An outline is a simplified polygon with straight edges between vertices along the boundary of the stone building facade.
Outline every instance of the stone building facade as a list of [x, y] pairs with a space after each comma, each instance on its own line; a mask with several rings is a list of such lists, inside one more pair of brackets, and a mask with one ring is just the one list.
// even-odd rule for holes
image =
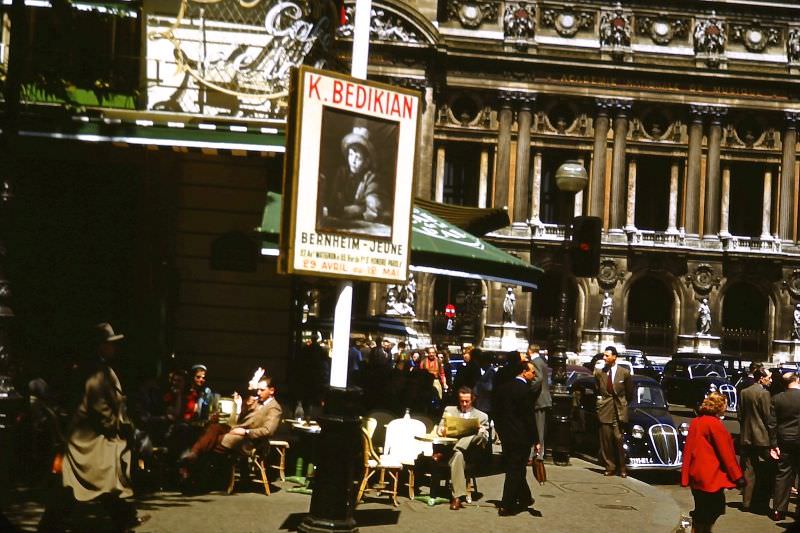
[[[613, 299], [612, 327], [623, 345], [653, 353], [673, 354], [696, 330], [698, 305], [707, 298], [712, 317], [710, 335], [718, 338], [721, 351], [756, 359], [791, 358], [791, 336], [793, 310], [800, 297], [800, 247], [798, 243], [797, 127], [800, 108], [797, 73], [800, 62], [800, 8], [793, 2], [750, 2], [746, 6], [720, 2], [681, 2], [679, 6], [637, 1], [616, 3], [588, 0], [569, 5], [545, 0], [518, 2], [454, 0], [420, 1], [374, 0], [368, 77], [420, 88], [425, 96], [417, 188], [418, 196], [445, 203], [484, 207], [507, 207], [511, 225], [488, 234], [490, 241], [546, 270], [538, 292], [517, 292], [514, 323], [524, 329], [520, 335], [547, 344], [555, 333], [562, 276], [567, 275], [570, 350], [586, 349], [587, 331], [598, 328], [600, 304], [606, 291]], [[469, 311], [481, 325], [469, 332], [474, 341], [495, 349], [506, 287], [490, 283], [468, 283], [423, 275], [418, 277], [416, 320], [433, 322], [449, 301], [484, 296], [487, 305]], [[601, 271], [595, 279], [575, 278], [564, 271], [562, 247], [565, 229], [575, 214], [603, 218]], [[558, 191], [553, 174], [567, 160], [580, 160], [590, 174], [588, 188], [574, 196]], [[351, 26], [339, 28], [338, 53], [343, 65], [349, 61]], [[381, 290], [374, 289], [369, 311], [381, 313]]]

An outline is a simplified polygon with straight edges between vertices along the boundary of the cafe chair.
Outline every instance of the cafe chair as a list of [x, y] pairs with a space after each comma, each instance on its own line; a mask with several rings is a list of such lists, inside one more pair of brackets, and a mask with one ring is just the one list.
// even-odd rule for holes
[[374, 410], [367, 413], [367, 417], [375, 419], [377, 423], [372, 436], [373, 445], [377, 453], [383, 453], [386, 440], [386, 431], [389, 423], [397, 417], [396, 413], [384, 410]]
[[407, 415], [405, 417], [393, 420], [387, 425], [383, 457], [388, 457], [398, 461], [407, 472], [408, 476], [408, 492], [410, 500], [414, 498], [415, 476], [414, 466], [417, 458], [427, 444], [415, 438], [426, 434], [426, 428], [424, 423]]
[[270, 451], [275, 451], [278, 456], [278, 464], [269, 464], [269, 468], [276, 469], [282, 482], [285, 481], [285, 469], [287, 449], [290, 448], [290, 442], [283, 440], [278, 440], [270, 439], [269, 441]]
[[364, 462], [363, 464], [364, 468], [363, 475], [356, 500], [357, 503], [361, 501], [364, 493], [369, 487], [369, 481], [377, 472], [382, 480], [387, 475], [391, 481], [391, 489], [380, 485], [374, 489], [379, 494], [390, 493], [393, 505], [397, 508], [397, 490], [399, 474], [402, 470], [403, 466], [397, 459], [386, 455], [380, 456], [375, 452], [370, 435], [366, 427], [361, 427]]
[[266, 495], [270, 497], [271, 491], [267, 473], [269, 468], [268, 463], [268, 459], [272, 448], [269, 439], [261, 439], [253, 443], [252, 447], [248, 449], [243, 449], [237, 454], [235, 453], [231, 459], [231, 470], [228, 485], [226, 490], [227, 494], [231, 494], [234, 490], [237, 480], [241, 478], [240, 467], [240, 462], [245, 463], [245, 467], [252, 472], [257, 472], [260, 479], [253, 479], [254, 482], [262, 484]]
[[378, 423], [376, 419], [371, 417], [362, 418], [362, 427], [367, 433], [371, 440], [377, 428]]

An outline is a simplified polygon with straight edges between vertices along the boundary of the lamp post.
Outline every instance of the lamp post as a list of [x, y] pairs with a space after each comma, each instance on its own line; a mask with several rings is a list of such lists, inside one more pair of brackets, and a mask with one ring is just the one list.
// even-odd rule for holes
[[[572, 405], [571, 398], [566, 385], [567, 340], [568, 328], [567, 320], [568, 276], [571, 271], [569, 248], [571, 233], [571, 223], [565, 226], [565, 234], [562, 246], [562, 258], [563, 272], [561, 280], [560, 302], [556, 338], [553, 344], [553, 351], [548, 356], [548, 363], [552, 370], [553, 382], [551, 393], [553, 399], [552, 420], [553, 434], [552, 438], [554, 464], [564, 466], [569, 464], [571, 440], [570, 435], [570, 418]], [[556, 184], [559, 190], [574, 194], [584, 189], [588, 182], [588, 175], [583, 165], [577, 161], [567, 161], [558, 168], [555, 175]]]

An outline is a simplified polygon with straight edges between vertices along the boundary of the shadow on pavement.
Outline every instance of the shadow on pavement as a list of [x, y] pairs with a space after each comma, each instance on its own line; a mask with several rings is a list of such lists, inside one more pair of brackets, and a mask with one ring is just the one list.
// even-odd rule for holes
[[[359, 527], [394, 525], [398, 524], [400, 511], [389, 509], [370, 509], [368, 510], [358, 510], [354, 511], [354, 518]], [[289, 515], [280, 527], [281, 530], [295, 531], [305, 517], [308, 516], [308, 513], [294, 513]]]

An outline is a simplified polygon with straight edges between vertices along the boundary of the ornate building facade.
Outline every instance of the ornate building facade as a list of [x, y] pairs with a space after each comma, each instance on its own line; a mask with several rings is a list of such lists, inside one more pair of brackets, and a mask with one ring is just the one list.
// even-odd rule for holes
[[[443, 203], [507, 209], [511, 224], [486, 236], [494, 243], [546, 270], [538, 291], [517, 294], [514, 320], [531, 340], [548, 344], [555, 333], [563, 275], [567, 277], [570, 350], [581, 351], [590, 330], [597, 329], [602, 298], [607, 291], [615, 303], [610, 325], [626, 347], [670, 355], [680, 348], [681, 337], [697, 333], [698, 305], [707, 298], [711, 313], [710, 335], [720, 338], [720, 351], [757, 359], [788, 357], [792, 312], [800, 296], [800, 247], [798, 243], [797, 125], [799, 114], [800, 8], [793, 2], [686, 2], [654, 5], [645, 1], [556, 3], [545, 0], [524, 2], [442, 0], [438, 2], [378, 0], [373, 1], [369, 77], [419, 88], [426, 96], [416, 194]], [[507, 288], [491, 283], [470, 284], [426, 275], [417, 278], [417, 319], [434, 321], [450, 300], [483, 296], [487, 303], [470, 335], [486, 347], [498, 348], [496, 326], [502, 326], [502, 301]], [[574, 278], [562, 264], [564, 231], [574, 215], [593, 215], [603, 219], [601, 270], [597, 278]], [[570, 159], [583, 163], [589, 175], [588, 188], [574, 196], [557, 190], [555, 170]], [[348, 24], [338, 29], [339, 59], [347, 64], [352, 28]], [[381, 291], [376, 291], [373, 312], [380, 312]]]

